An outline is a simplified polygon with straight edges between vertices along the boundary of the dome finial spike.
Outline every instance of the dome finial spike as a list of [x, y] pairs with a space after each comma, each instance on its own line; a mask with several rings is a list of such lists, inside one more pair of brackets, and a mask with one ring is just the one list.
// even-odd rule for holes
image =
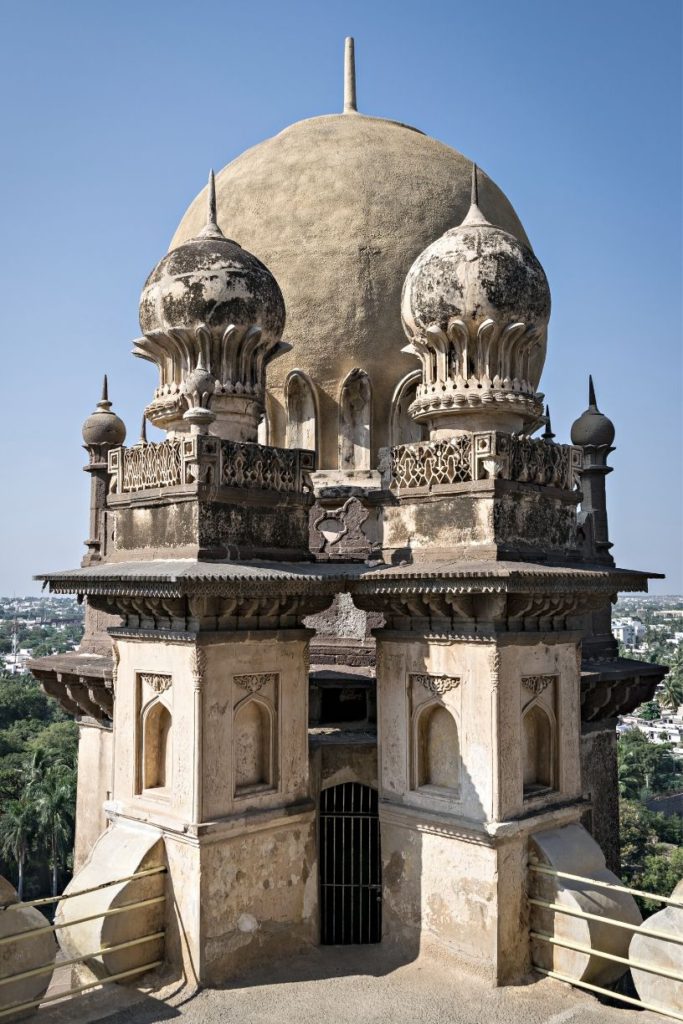
[[471, 206], [478, 206], [478, 169], [476, 163], [472, 162], [471, 183]]
[[218, 227], [217, 222], [216, 189], [215, 191], [215, 176], [212, 168], [209, 173], [208, 186], [207, 226]]
[[143, 413], [141, 425], [140, 442], [142, 444], [147, 444], [146, 417], [144, 413]]
[[357, 112], [356, 89], [355, 58], [355, 45], [353, 37], [346, 37], [345, 42], [344, 69], [344, 113]]
[[103, 383], [102, 388], [101, 401], [104, 402], [108, 401], [108, 378], [106, 372], [103, 377]]
[[598, 411], [597, 406], [595, 391], [592, 375], [589, 374], [589, 408]]

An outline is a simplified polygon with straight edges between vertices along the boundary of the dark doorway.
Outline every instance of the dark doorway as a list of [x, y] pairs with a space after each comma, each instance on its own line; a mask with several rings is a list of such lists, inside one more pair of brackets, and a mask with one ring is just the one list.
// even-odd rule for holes
[[361, 783], [344, 783], [322, 791], [320, 799], [319, 850], [320, 877], [321, 944], [363, 944], [381, 942], [381, 913], [382, 903], [380, 841], [377, 791]]

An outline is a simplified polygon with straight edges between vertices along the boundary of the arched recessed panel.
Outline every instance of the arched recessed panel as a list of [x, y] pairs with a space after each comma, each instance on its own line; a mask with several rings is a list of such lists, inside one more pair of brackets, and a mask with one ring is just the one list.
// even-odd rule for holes
[[428, 431], [425, 425], [415, 421], [408, 411], [410, 406], [415, 399], [417, 388], [422, 379], [422, 370], [416, 370], [407, 375], [398, 385], [393, 395], [390, 418], [390, 445], [393, 446], [422, 441], [428, 437]]
[[172, 781], [172, 716], [167, 707], [160, 701], [156, 701], [145, 714], [143, 730], [143, 757], [142, 772], [144, 789], [170, 788]]
[[355, 368], [349, 373], [342, 386], [340, 397], [339, 452], [339, 469], [347, 471], [370, 469], [371, 449], [371, 385], [367, 375], [363, 370]]
[[554, 783], [553, 776], [553, 732], [551, 722], [546, 712], [538, 705], [534, 705], [524, 716], [522, 721], [523, 743], [523, 782], [525, 795], [531, 793], [535, 790], [552, 787]]
[[266, 706], [259, 701], [252, 699], [244, 702], [236, 711], [234, 722], [235, 786], [235, 794], [246, 791], [256, 787], [269, 786], [271, 782], [271, 717]]
[[287, 379], [285, 389], [287, 417], [286, 443], [288, 448], [300, 448], [310, 450], [317, 450], [317, 418], [315, 396], [312, 384], [304, 374], [299, 371], [293, 371]]
[[422, 712], [418, 724], [418, 749], [417, 782], [418, 786], [432, 786], [455, 790], [460, 786], [460, 755], [458, 733], [456, 723], [450, 712], [442, 705], [435, 705]]

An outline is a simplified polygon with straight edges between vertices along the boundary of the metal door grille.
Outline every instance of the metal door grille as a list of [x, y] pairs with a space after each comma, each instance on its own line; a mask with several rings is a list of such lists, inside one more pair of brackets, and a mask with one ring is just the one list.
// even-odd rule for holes
[[381, 942], [381, 862], [377, 791], [359, 783], [345, 783], [322, 791], [320, 799], [319, 847], [320, 867], [321, 944], [363, 944]]

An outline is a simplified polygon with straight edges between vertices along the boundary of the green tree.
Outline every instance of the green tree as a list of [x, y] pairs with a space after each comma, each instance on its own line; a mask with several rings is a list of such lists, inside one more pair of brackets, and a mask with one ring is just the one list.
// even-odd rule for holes
[[658, 720], [661, 716], [661, 708], [657, 700], [652, 700], [641, 705], [637, 712], [640, 718], [646, 721], [651, 721]]
[[50, 763], [39, 754], [34, 759], [34, 775], [28, 789], [33, 799], [38, 835], [47, 850], [52, 879], [51, 890], [53, 897], [59, 893], [59, 873], [71, 848], [73, 836], [75, 801], [75, 774], [71, 766], [61, 763]]
[[[641, 878], [643, 889], [658, 895], [669, 896], [683, 876], [683, 849], [666, 850], [660, 847], [660, 852], [646, 858]], [[660, 905], [648, 900], [648, 903], [652, 903], [652, 909], [660, 909]]]
[[20, 799], [10, 801], [0, 816], [0, 850], [4, 856], [12, 858], [17, 865], [18, 877], [17, 891], [20, 900], [23, 899], [25, 870], [29, 854], [36, 823], [35, 807], [28, 793], [24, 793]]

